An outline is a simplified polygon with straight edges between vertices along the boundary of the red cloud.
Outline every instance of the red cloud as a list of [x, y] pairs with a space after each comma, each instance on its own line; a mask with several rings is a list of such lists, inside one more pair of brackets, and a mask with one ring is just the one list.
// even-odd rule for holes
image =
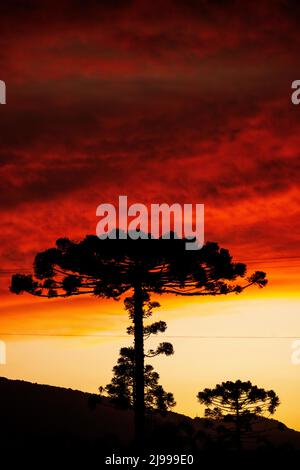
[[118, 194], [127, 194], [131, 202], [197, 202], [206, 204], [206, 237], [227, 244], [241, 259], [246, 251], [253, 256], [299, 253], [295, 239], [299, 233], [299, 157], [298, 109], [290, 103], [290, 82], [299, 77], [298, 61], [299, 39], [298, 28], [299, 8], [295, 2], [260, 2], [259, 8], [254, 2], [217, 1], [129, 2], [61, 2], [59, 10], [52, 3], [31, 1], [25, 9], [17, 1], [1, 6], [1, 78], [7, 82], [7, 105], [1, 107], [0, 122], [1, 136], [0, 149], [2, 188], [1, 212], [3, 224], [1, 239], [4, 266], [16, 268], [30, 263], [35, 252], [50, 245], [60, 236], [79, 237], [96, 230], [95, 208], [100, 202], [116, 202]]

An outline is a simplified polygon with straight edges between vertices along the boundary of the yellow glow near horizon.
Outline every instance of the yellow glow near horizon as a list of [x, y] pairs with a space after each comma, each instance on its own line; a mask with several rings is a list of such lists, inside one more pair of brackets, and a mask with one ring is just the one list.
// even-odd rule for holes
[[[153, 318], [166, 320], [168, 325], [167, 332], [146, 342], [146, 349], [162, 341], [172, 341], [176, 353], [171, 358], [163, 357], [155, 358], [151, 362], [159, 373], [165, 389], [174, 393], [177, 404], [175, 411], [194, 416], [203, 414], [203, 409], [197, 404], [196, 395], [199, 390], [225, 380], [245, 379], [268, 389], [273, 388], [280, 396], [281, 404], [275, 417], [291, 427], [300, 430], [300, 412], [297, 408], [297, 397], [300, 392], [300, 368], [291, 364], [292, 339], [277, 338], [287, 336], [300, 338], [299, 299], [295, 296], [273, 298], [266, 295], [256, 297], [246, 296], [207, 299], [192, 299], [184, 303], [175, 298], [165, 298]], [[3, 337], [7, 342], [7, 365], [1, 367], [1, 375], [9, 377], [96, 392], [99, 385], [104, 385], [110, 381], [112, 368], [116, 361], [121, 346], [130, 344], [132, 339], [124, 334], [128, 320], [121, 303], [111, 303], [97, 307], [85, 302], [74, 304], [68, 314], [64, 310], [63, 321], [58, 321], [57, 314], [51, 328], [61, 326], [61, 332], [79, 334], [99, 334], [99, 337], [34, 337]], [[40, 322], [40, 315], [34, 320], [35, 328], [39, 323], [40, 331], [45, 331]], [[48, 330], [51, 334], [46, 304], [44, 305]], [[88, 319], [84, 314], [88, 304], [89, 308]], [[65, 323], [68, 317], [72, 320], [70, 324]], [[275, 337], [266, 339], [261, 336]]]

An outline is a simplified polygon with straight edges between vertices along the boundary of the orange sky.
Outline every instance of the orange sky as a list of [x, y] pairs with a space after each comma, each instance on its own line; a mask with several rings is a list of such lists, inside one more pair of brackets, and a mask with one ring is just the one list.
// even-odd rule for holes
[[[172, 1], [162, 2], [119, 2], [81, 4], [64, 1], [55, 10], [50, 2], [24, 10], [6, 2], [0, 18], [1, 39], [0, 78], [7, 84], [7, 105], [0, 107], [1, 212], [1, 276], [0, 339], [7, 341], [7, 366], [0, 365], [1, 375], [95, 391], [98, 385], [108, 383], [119, 348], [129, 339], [115, 336], [124, 334], [127, 319], [121, 303], [84, 299], [51, 301], [11, 295], [8, 291], [10, 273], [17, 271], [30, 272], [35, 253], [53, 245], [57, 237], [66, 236], [77, 239], [96, 231], [95, 209], [102, 202], [116, 203], [120, 194], [128, 195], [129, 202], [205, 203], [205, 238], [230, 249], [236, 261], [246, 261], [250, 270], [265, 269], [271, 282], [264, 290], [254, 289], [237, 297], [188, 301], [169, 297], [161, 299], [162, 308], [154, 315], [168, 321], [168, 335], [248, 336], [300, 336], [299, 295], [299, 187], [300, 109], [290, 103], [290, 83], [299, 77], [299, 7], [296, 2], [280, 1], [255, 3]], [[194, 415], [202, 412], [194, 397], [200, 389], [226, 379], [244, 378], [276, 390], [282, 401], [277, 417], [300, 430], [300, 413], [297, 407], [300, 368], [290, 363], [291, 340], [174, 338], [175, 356], [153, 361], [165, 388], [173, 392], [178, 403], [177, 410]], [[75, 334], [111, 334], [111, 338], [5, 336], [6, 333]]]

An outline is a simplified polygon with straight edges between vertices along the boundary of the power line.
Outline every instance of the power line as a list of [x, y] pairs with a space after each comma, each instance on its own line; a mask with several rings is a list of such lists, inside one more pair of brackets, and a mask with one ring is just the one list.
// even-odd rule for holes
[[[290, 264], [280, 265], [276, 264], [277, 261], [292, 260], [300, 260], [300, 256], [292, 256], [288, 257], [276, 257], [272, 258], [250, 259], [244, 259], [243, 261], [247, 263], [256, 263], [260, 264], [265, 262], [273, 264], [273, 266], [264, 266], [264, 269], [273, 269], [271, 268], [275, 266], [274, 265], [278, 268], [292, 268], [299, 267], [300, 265], [295, 263]], [[22, 273], [32, 273], [33, 269], [34, 268], [22, 267], [18, 267], [14, 268], [0, 269], [0, 276], [5, 276], [9, 275], [14, 274], [17, 272]]]
[[[300, 259], [300, 255], [293, 255], [289, 256], [279, 256], [260, 258], [243, 258], [243, 261], [248, 262], [257, 262], [274, 261], [281, 260], [296, 259]], [[15, 272], [15, 270], [24, 270], [29, 271], [27, 270], [32, 270], [32, 265], [18, 267], [5, 269], [5, 268], [0, 269], [0, 273], [1, 271], [10, 272]], [[233, 261], [236, 262], [238, 261]]]
[[300, 259], [300, 255], [293, 255], [289, 256], [281, 256], [273, 257], [261, 258], [249, 259], [245, 258], [244, 261], [250, 262], [251, 261], [255, 262], [277, 260], [295, 259]]
[[[169, 339], [175, 338], [180, 339], [293, 339], [300, 338], [300, 333], [299, 335], [287, 336], [272, 336], [268, 335], [264, 336], [252, 335], [213, 335], [165, 335], [162, 337]], [[129, 339], [128, 335], [101, 334], [57, 334], [36, 333], [0, 332], [0, 336], [15, 336], [38, 337], [78, 337], [101, 338], [125, 338]]]

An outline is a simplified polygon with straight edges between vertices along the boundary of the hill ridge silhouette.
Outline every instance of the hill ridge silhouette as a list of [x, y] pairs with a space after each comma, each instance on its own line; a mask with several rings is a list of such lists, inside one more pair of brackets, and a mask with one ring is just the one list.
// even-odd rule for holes
[[[105, 443], [106, 450], [116, 448], [127, 448], [134, 437], [133, 418], [133, 410], [121, 410], [112, 405], [107, 398], [103, 397], [95, 407], [91, 406], [90, 399], [94, 394], [74, 389], [35, 383], [23, 380], [0, 377], [0, 397], [1, 447], [11, 448], [12, 446], [21, 447], [33, 445], [61, 445], [65, 448], [74, 444], [80, 446], [87, 443], [94, 445], [101, 441]], [[267, 438], [274, 447], [289, 447], [295, 450], [300, 450], [300, 432], [289, 428], [277, 420], [264, 418], [258, 418], [255, 428], [264, 428]], [[203, 418], [193, 418], [174, 412], [167, 412], [166, 416], [154, 415], [153, 420], [159, 424], [178, 426], [184, 423], [196, 432], [211, 434], [215, 430], [207, 426], [207, 421]], [[219, 425], [216, 421], [214, 428]]]

